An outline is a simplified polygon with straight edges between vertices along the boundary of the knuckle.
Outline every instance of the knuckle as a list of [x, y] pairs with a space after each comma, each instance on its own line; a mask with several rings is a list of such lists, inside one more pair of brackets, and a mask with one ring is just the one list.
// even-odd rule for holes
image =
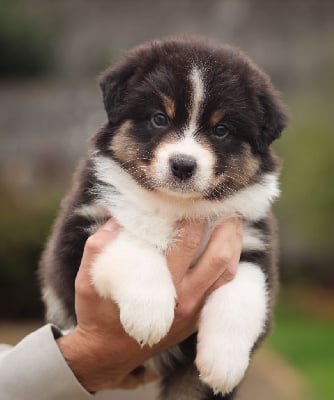
[[105, 242], [103, 239], [102, 235], [98, 234], [100, 233], [95, 233], [87, 239], [86, 244], [85, 246], [87, 250], [93, 253], [99, 253], [104, 248]]
[[176, 316], [182, 319], [188, 318], [195, 314], [196, 308], [196, 302], [194, 301], [189, 301], [188, 299], [188, 301], [180, 303], [178, 305], [175, 312]]
[[88, 297], [90, 296], [92, 291], [91, 284], [88, 282], [80, 278], [77, 278], [75, 281], [75, 292], [81, 296], [84, 297]]
[[228, 267], [231, 263], [233, 259], [233, 254], [230, 250], [226, 249], [224, 251], [215, 254], [212, 259], [212, 264], [218, 268], [221, 267]]
[[223, 276], [225, 281], [230, 281], [234, 279], [235, 275], [235, 273], [234, 272], [229, 270], [228, 268], [224, 273]]
[[223, 275], [225, 281], [230, 281], [234, 279], [237, 273], [238, 266], [238, 262], [233, 262], [225, 271]]
[[190, 317], [191, 314], [190, 309], [189, 307], [183, 305], [183, 306], [177, 308], [176, 316], [181, 319], [184, 319]]
[[194, 234], [190, 234], [185, 238], [184, 247], [185, 250], [191, 252], [195, 252], [199, 247], [201, 243], [201, 236], [198, 234], [192, 233]]
[[231, 265], [229, 269], [230, 273], [235, 276], [237, 272], [239, 264], [240, 257], [238, 257], [238, 258], [234, 260], [234, 261]]

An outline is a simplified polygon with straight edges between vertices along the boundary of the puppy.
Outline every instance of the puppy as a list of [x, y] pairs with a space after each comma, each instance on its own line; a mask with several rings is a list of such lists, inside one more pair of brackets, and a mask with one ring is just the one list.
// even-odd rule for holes
[[64, 205], [42, 259], [40, 270], [48, 320], [66, 329], [76, 324], [74, 305], [74, 282], [87, 237], [112, 215], [123, 228], [117, 237], [96, 260], [92, 268], [91, 277], [97, 291], [103, 297], [113, 299], [119, 305], [121, 321], [127, 333], [142, 345], [152, 346], [166, 335], [173, 321], [175, 302], [175, 290], [166, 262], [166, 250], [175, 236], [177, 223], [183, 219], [204, 219], [209, 230], [230, 216], [238, 216], [243, 220], [244, 234], [240, 264], [235, 279], [212, 293], [202, 311], [197, 333], [148, 363], [155, 366], [162, 378], [162, 399], [185, 400], [233, 399], [235, 390], [245, 374], [252, 351], [268, 331], [276, 283], [275, 250], [270, 206], [278, 194], [278, 161], [270, 149], [271, 143], [279, 137], [286, 123], [284, 109], [268, 77], [241, 52], [229, 46], [210, 43], [203, 40], [182, 38], [155, 42], [135, 48], [115, 67], [105, 72], [100, 83], [108, 120], [93, 138], [90, 152], [79, 168], [73, 188]]

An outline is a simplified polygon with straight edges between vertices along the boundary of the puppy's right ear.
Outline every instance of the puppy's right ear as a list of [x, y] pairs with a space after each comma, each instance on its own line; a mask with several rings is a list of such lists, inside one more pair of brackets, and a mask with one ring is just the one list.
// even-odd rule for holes
[[108, 116], [108, 120], [112, 123], [116, 122], [121, 110], [120, 109], [124, 103], [124, 98], [127, 91], [128, 86], [130, 78], [133, 76], [136, 69], [136, 63], [132, 60], [124, 63], [113, 68], [106, 70], [102, 75], [99, 82], [102, 92], [104, 105], [106, 112]]

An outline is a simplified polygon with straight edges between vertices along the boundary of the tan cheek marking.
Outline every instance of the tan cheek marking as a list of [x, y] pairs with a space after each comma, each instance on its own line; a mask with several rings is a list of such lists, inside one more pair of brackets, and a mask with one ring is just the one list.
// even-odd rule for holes
[[225, 114], [225, 110], [223, 109], [217, 109], [212, 115], [210, 119], [210, 123], [212, 127], [213, 126], [217, 125], [224, 115]]
[[119, 128], [115, 134], [110, 145], [110, 148], [114, 153], [118, 159], [125, 162], [126, 161], [137, 158], [137, 145], [129, 135], [129, 131], [132, 125], [130, 121], [125, 121]]
[[255, 175], [259, 169], [260, 165], [259, 161], [252, 153], [251, 148], [249, 144], [244, 143], [242, 146], [242, 153], [240, 156], [233, 158], [229, 160], [229, 165], [226, 170], [225, 175], [224, 173], [217, 177], [214, 183], [215, 185], [223, 183], [227, 178], [232, 180], [237, 187], [242, 187], [248, 184]]
[[248, 179], [249, 180], [254, 177], [254, 176], [257, 172], [259, 170], [260, 164], [259, 160], [253, 154], [251, 150], [251, 146], [248, 144], [244, 143], [243, 146], [243, 150], [244, 148], [242, 159], [243, 157], [243, 169]]
[[175, 104], [173, 100], [169, 97], [165, 95], [162, 95], [163, 103], [166, 111], [169, 118], [172, 119], [175, 117]]

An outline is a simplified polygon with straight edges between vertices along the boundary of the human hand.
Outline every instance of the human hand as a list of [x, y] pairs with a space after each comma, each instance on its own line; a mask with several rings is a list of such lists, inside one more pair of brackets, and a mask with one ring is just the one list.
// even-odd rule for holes
[[188, 269], [197, 252], [203, 236], [204, 226], [202, 222], [182, 222], [179, 237], [167, 254], [167, 259], [176, 289], [177, 297], [174, 322], [167, 336], [155, 346], [141, 348], [136, 341], [126, 334], [119, 320], [119, 308], [109, 299], [104, 299], [98, 296], [91, 282], [90, 269], [97, 255], [101, 253], [107, 244], [115, 238], [120, 227], [111, 219], [87, 240], [80, 268], [76, 280], [76, 301], [77, 327], [68, 335], [57, 340], [64, 357], [82, 385], [89, 391], [96, 391], [107, 388], [134, 387], [141, 383], [146, 383], [150, 377], [145, 374], [139, 378], [130, 374], [134, 369], [159, 352], [180, 342], [196, 331], [196, 326], [199, 313], [207, 297], [213, 290], [232, 279], [235, 275], [240, 256], [242, 229], [241, 223], [236, 217], [226, 221], [214, 231], [205, 250], [193, 268]]

